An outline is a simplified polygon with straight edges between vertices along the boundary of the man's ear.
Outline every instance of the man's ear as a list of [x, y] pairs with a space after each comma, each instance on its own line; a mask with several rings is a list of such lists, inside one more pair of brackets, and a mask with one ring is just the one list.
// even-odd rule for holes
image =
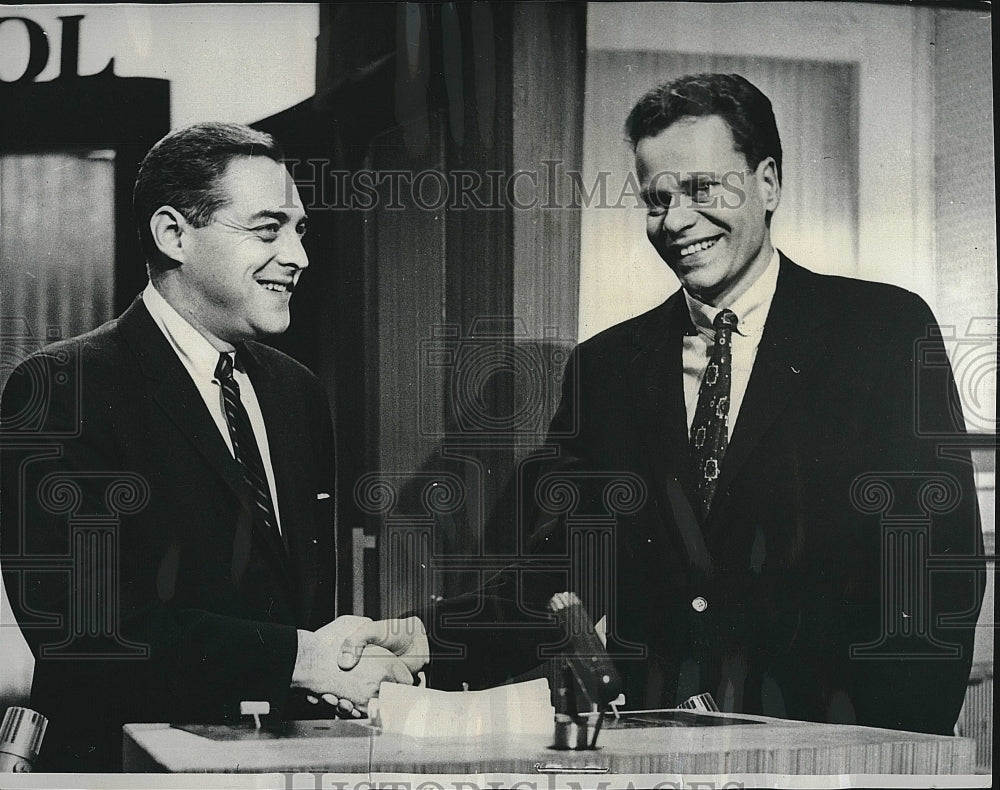
[[770, 214], [774, 212], [780, 203], [781, 187], [777, 172], [777, 166], [775, 160], [771, 157], [767, 157], [758, 164], [757, 169], [758, 182], [761, 193], [761, 198], [767, 213]]
[[178, 263], [184, 263], [184, 250], [183, 237], [189, 226], [182, 214], [170, 206], [166, 205], [156, 210], [150, 219], [150, 226], [151, 236], [161, 254]]

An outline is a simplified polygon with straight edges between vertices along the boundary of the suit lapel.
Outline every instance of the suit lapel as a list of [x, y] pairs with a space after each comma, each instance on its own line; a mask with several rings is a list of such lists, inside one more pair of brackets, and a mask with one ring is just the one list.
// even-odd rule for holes
[[[287, 545], [287, 552], [275, 535], [273, 545], [287, 561], [303, 556], [304, 542], [312, 536], [303, 534], [301, 526], [312, 522], [298, 510], [300, 503], [308, 501], [308, 493], [297, 490], [308, 477], [298, 466], [301, 460], [300, 454], [288, 450], [294, 443], [293, 437], [302, 433], [296, 424], [296, 416], [282, 382], [263, 356], [248, 343], [239, 350], [247, 374], [250, 378], [266, 425], [271, 464], [275, 479], [282, 534]], [[293, 580], [296, 574], [289, 574]]]
[[216, 425], [182, 363], [150, 315], [140, 297], [136, 299], [120, 319], [118, 326], [136, 358], [154, 400], [238, 497], [245, 486], [239, 466], [234, 462]]
[[822, 328], [831, 318], [831, 306], [815, 297], [812, 273], [798, 266], [783, 255], [775, 294], [741, 408], [726, 455], [715, 494], [715, 501], [719, 501], [748, 460], [762, 437], [793, 400], [803, 397], [807, 390], [810, 370], [821, 361], [829, 345], [829, 333]]
[[690, 320], [680, 290], [659, 309], [646, 325], [638, 329], [634, 341], [638, 349], [628, 365], [635, 408], [634, 413], [650, 457], [664, 459], [665, 466], [687, 484], [689, 475], [687, 467], [687, 430], [682, 371], [682, 338]]
[[631, 389], [635, 399], [635, 415], [639, 432], [646, 444], [646, 453], [653, 471], [653, 482], [660, 500], [670, 509], [684, 549], [692, 566], [707, 574], [712, 573], [714, 563], [707, 549], [702, 530], [691, 504], [693, 488], [688, 452], [688, 432], [684, 394], [682, 358], [684, 333], [692, 326], [682, 293], [678, 291], [660, 309], [649, 323], [638, 330], [634, 339], [638, 349], [630, 364]]
[[[252, 508], [251, 498], [239, 464], [235, 461], [187, 371], [139, 297], [133, 303], [119, 320], [119, 328], [132, 351], [147, 382], [152, 398], [225, 483], [239, 502], [242, 509]], [[279, 570], [286, 583], [290, 581], [285, 553], [277, 536], [262, 535], [260, 530], [254, 529], [255, 544], [263, 548], [264, 553]]]

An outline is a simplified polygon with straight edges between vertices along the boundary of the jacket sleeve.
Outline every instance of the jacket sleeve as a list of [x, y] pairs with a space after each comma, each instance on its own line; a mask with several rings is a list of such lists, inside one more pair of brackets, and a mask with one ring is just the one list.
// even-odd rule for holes
[[918, 297], [905, 293], [897, 304], [888, 303], [879, 339], [876, 380], [865, 386], [880, 424], [867, 438], [873, 468], [855, 483], [852, 499], [867, 534], [865, 554], [866, 579], [858, 590], [852, 591], [849, 622], [843, 626], [851, 645], [848, 660], [849, 694], [860, 724], [950, 735], [964, 699], [971, 666], [976, 623], [985, 587], [984, 553], [975, 485], [961, 403], [941, 335], [931, 311]]

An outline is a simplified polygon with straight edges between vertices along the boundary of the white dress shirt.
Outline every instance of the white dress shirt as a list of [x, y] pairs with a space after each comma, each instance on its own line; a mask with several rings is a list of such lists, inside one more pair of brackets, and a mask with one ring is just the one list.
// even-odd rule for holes
[[[732, 367], [728, 435], [732, 437], [775, 291], [779, 268], [779, 256], [776, 249], [766, 269], [743, 295], [728, 307], [738, 318], [737, 328], [732, 335]], [[723, 309], [699, 302], [685, 290], [684, 295], [691, 318], [696, 330], [695, 334], [684, 337], [682, 357], [685, 404], [689, 431], [695, 415], [700, 385], [715, 343], [714, 318]]]
[[[231, 454], [235, 458], [228, 425], [223, 408], [221, 387], [214, 374], [220, 354], [203, 335], [182, 317], [164, 298], [150, 282], [143, 291], [142, 298], [154, 321], [166, 338], [191, 377]], [[275, 479], [270, 457], [266, 427], [256, 395], [249, 377], [238, 369], [234, 369], [234, 378], [239, 387], [241, 401], [247, 412], [253, 429], [263, 463], [279, 532], [281, 528]]]

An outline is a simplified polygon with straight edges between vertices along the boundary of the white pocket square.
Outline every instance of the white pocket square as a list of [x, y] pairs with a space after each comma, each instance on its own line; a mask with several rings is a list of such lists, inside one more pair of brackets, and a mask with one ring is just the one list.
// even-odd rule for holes
[[325, 492], [320, 492], [316, 494], [316, 499], [319, 500], [323, 500], [328, 499], [330, 498], [330, 494]]

